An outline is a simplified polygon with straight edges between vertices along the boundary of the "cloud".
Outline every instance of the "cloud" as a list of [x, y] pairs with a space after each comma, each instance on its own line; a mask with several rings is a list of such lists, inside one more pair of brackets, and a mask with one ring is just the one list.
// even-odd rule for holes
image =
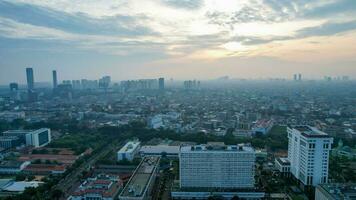
[[120, 36], [157, 34], [152, 30], [140, 24], [144, 21], [149, 19], [143, 15], [136, 16], [118, 15], [96, 18], [83, 13], [69, 13], [60, 11], [45, 7], [22, 3], [13, 3], [4, 1], [0, 3], [0, 16], [6, 18], [12, 19], [22, 23], [57, 29], [72, 33], [91, 34], [114, 35]]
[[330, 22], [325, 23], [320, 26], [306, 28], [302, 29], [297, 32], [297, 37], [301, 37], [316, 36], [328, 36], [356, 29], [356, 20], [352, 20], [354, 21], [342, 22], [338, 23]]
[[201, 0], [162, 0], [163, 4], [164, 4], [171, 7], [181, 9], [195, 10], [201, 8], [203, 6], [204, 2]]
[[311, 17], [320, 18], [333, 16], [341, 14], [343, 16], [351, 14], [356, 14], [356, 2], [353, 0], [335, 0], [333, 1], [324, 1], [327, 2], [323, 4], [319, 4], [313, 7], [302, 10], [302, 12], [301, 16], [304, 17]]

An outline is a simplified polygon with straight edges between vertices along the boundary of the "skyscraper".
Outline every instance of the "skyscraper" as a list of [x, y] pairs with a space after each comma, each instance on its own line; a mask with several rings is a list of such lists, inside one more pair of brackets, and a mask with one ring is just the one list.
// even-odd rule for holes
[[298, 81], [301, 81], [302, 79], [302, 74], [299, 73], [298, 76]]
[[57, 75], [56, 70], [54, 70], [52, 71], [53, 81], [53, 88], [57, 88], [57, 83], [58, 85], [57, 80]]
[[159, 88], [160, 90], [164, 90], [165, 87], [164, 82], [164, 78], [159, 78]]
[[27, 82], [28, 90], [33, 90], [34, 88], [34, 78], [33, 69], [31, 68], [26, 68], [26, 72]]
[[290, 171], [296, 179], [297, 179], [301, 182], [306, 186], [310, 185], [315, 186], [321, 183], [328, 183], [328, 174], [329, 152], [331, 150], [331, 146], [333, 142], [333, 138], [329, 136], [325, 133], [319, 130], [314, 127], [306, 126], [296, 126], [294, 127], [289, 127], [287, 128], [289, 142], [288, 143], [288, 160], [290, 163]]

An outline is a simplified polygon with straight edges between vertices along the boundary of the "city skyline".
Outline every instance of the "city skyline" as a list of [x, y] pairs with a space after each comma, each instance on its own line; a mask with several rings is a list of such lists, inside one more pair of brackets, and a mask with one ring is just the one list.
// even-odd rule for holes
[[236, 78], [290, 78], [296, 73], [300, 73], [307, 79], [317, 79], [326, 76], [340, 76], [347, 75], [355, 79], [356, 53], [356, 3], [351, 0], [307, 1], [293, 1], [283, 2], [271, 0], [259, 1], [228, 1], [200, 0], [192, 1], [186, 0], [119, 1], [91, 1], [81, 4], [66, 0], [59, 2], [28, 0], [0, 1], [0, 39], [2, 46], [0, 52], [1, 58], [0, 63], [1, 69], [0, 84], [4, 85], [13, 82], [26, 83], [26, 75], [22, 71], [27, 67], [33, 67], [37, 82], [51, 82], [51, 70], [58, 71], [58, 80], [95, 79], [108, 74], [114, 80], [121, 80], [160, 77], [179, 79], [212, 79], [226, 75]]

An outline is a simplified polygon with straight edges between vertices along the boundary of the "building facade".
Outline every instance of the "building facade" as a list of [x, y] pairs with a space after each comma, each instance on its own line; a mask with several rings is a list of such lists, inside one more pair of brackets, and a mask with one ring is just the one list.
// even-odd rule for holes
[[26, 68], [26, 74], [27, 82], [28, 90], [33, 90], [34, 88], [34, 76], [33, 69], [31, 68]]
[[26, 144], [27, 146], [42, 147], [50, 143], [51, 139], [51, 133], [50, 129], [46, 128], [42, 128], [37, 130], [29, 132], [30, 133], [26, 134]]
[[68, 199], [69, 200], [112, 200], [117, 199], [117, 196], [122, 187], [122, 182], [119, 178], [118, 176], [111, 175], [99, 174], [99, 175], [93, 178], [89, 178], [84, 181], [71, 195]]
[[6, 149], [13, 148], [19, 146], [20, 146], [21, 143], [19, 138], [16, 136], [0, 136], [0, 147]]
[[134, 159], [135, 155], [139, 152], [140, 146], [140, 142], [138, 141], [128, 141], [117, 153], [117, 157], [118, 161], [126, 160], [131, 161]]
[[329, 153], [333, 142], [333, 138], [329, 136], [325, 133], [319, 130], [314, 127], [306, 126], [296, 126], [294, 127], [287, 127], [288, 137], [288, 159], [290, 163], [290, 171], [296, 179], [300, 181], [306, 186], [315, 186], [321, 183], [328, 183], [328, 175]]
[[207, 145], [187, 146], [181, 147], [179, 156], [180, 164], [180, 188], [224, 188], [228, 189], [245, 188], [254, 188], [255, 160], [255, 153], [252, 147], [244, 145], [233, 145], [227, 146], [223, 144], [210, 143]]

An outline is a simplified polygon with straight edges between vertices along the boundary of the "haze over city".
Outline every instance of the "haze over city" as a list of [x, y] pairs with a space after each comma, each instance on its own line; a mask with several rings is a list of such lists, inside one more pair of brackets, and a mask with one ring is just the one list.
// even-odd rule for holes
[[0, 200], [271, 200], [356, 200], [356, 0], [0, 0]]
[[33, 0], [1, 0], [0, 8], [0, 84], [6, 84], [12, 81], [26, 83], [25, 67], [33, 67], [37, 82], [51, 82], [51, 73], [54, 69], [58, 71], [60, 80], [71, 80], [84, 78], [95, 79], [109, 74], [113, 80], [119, 80], [163, 77], [177, 79], [212, 79], [227, 75], [234, 78], [292, 78], [293, 74], [301, 72], [306, 79], [321, 79], [325, 76], [344, 76], [356, 77], [356, 3], [352, 0], [289, 1], [267, 0], [241, 1], [219, 0], [162, 0], [98, 1], [92, 0], [83, 2], [68, 0], [55, 1]]

